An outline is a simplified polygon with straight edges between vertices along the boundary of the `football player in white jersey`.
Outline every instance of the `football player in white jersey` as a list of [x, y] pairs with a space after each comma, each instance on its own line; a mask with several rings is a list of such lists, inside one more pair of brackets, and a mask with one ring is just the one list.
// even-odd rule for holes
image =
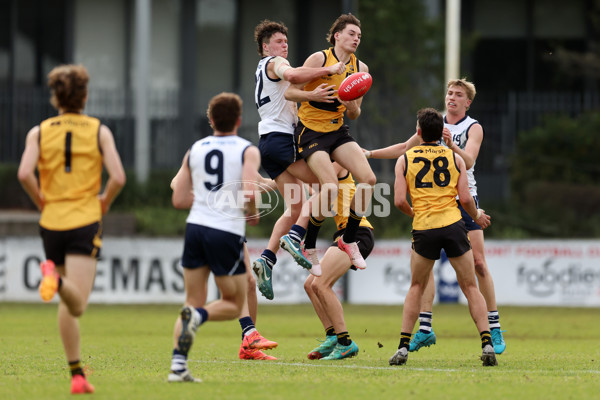
[[[447, 85], [445, 100], [446, 112], [444, 116], [444, 126], [443, 139], [445, 144], [464, 159], [467, 170], [468, 183], [470, 192], [479, 208], [476, 183], [474, 175], [474, 169], [483, 139], [483, 127], [474, 119], [466, 115], [476, 94], [475, 85], [463, 78], [450, 80]], [[472, 247], [479, 288], [486, 301], [493, 346], [496, 354], [500, 354], [505, 350], [506, 346], [501, 330], [493, 280], [488, 268], [485, 256], [483, 231], [464, 210], [459, 202], [459, 205]], [[436, 343], [436, 337], [431, 327], [432, 315], [432, 309], [435, 293], [434, 277], [432, 273], [427, 287], [423, 295], [419, 319], [420, 323], [419, 330], [414, 336], [410, 345], [410, 351], [417, 351], [424, 346], [429, 346]], [[418, 139], [415, 134], [405, 142], [380, 149], [365, 152], [366, 158], [396, 158], [401, 156], [405, 151], [418, 144]]]
[[[249, 255], [246, 244], [244, 244], [244, 262], [246, 266], [246, 276], [248, 285], [247, 300], [242, 308], [239, 318], [239, 322], [242, 330], [242, 341], [239, 352], [239, 359], [266, 360], [276, 360], [275, 357], [265, 354], [262, 350], [272, 349], [277, 347], [278, 343], [264, 338], [258, 331], [255, 326], [257, 317], [258, 304], [256, 290], [256, 280], [250, 268], [251, 264]], [[271, 190], [275, 190], [275, 185], [273, 181], [265, 179], [260, 179], [261, 190], [268, 186]], [[175, 183], [183, 173], [184, 168], [182, 166], [170, 184], [171, 189], [175, 189]], [[188, 209], [193, 204], [190, 198]]]
[[[221, 93], [210, 100], [207, 113], [213, 131], [212, 135], [194, 143], [184, 157], [181, 169], [173, 184], [172, 204], [177, 208], [191, 208], [187, 221], [183, 254], [181, 259], [186, 297], [184, 306], [174, 326], [174, 345], [169, 382], [199, 382], [188, 372], [187, 355], [194, 341], [197, 328], [208, 320], [215, 321], [235, 319], [239, 317], [247, 297], [247, 280], [244, 260], [245, 222], [258, 223], [254, 200], [255, 192], [253, 183], [259, 179], [260, 151], [248, 141], [236, 135], [241, 122], [242, 100], [238, 95], [231, 93]], [[205, 305], [207, 294], [207, 280], [212, 271], [221, 296], [218, 300]], [[236, 199], [248, 199], [242, 204], [238, 204]]]
[[[297, 106], [295, 102], [286, 100], [284, 94], [290, 83], [300, 84], [321, 76], [345, 73], [345, 65], [341, 62], [328, 67], [311, 68], [303, 67], [292, 68], [287, 60], [288, 53], [287, 28], [283, 23], [263, 20], [256, 26], [254, 36], [261, 59], [258, 64], [255, 76], [255, 103], [261, 119], [258, 125], [259, 145], [263, 167], [270, 177], [275, 180], [278, 189], [283, 196], [288, 209], [276, 222], [267, 246], [260, 257], [253, 262], [253, 269], [257, 276], [259, 291], [268, 299], [274, 299], [271, 279], [272, 269], [276, 262], [280, 238], [290, 231], [286, 238], [295, 240], [299, 243], [304, 235], [307, 221], [295, 223], [301, 215], [301, 211], [305, 198], [302, 183], [315, 184], [319, 182], [304, 160], [299, 157], [294, 140], [294, 131], [297, 121]], [[333, 87], [324, 84], [305, 94], [307, 100], [332, 103], [335, 97]], [[304, 267], [310, 269], [311, 265], [307, 263]]]

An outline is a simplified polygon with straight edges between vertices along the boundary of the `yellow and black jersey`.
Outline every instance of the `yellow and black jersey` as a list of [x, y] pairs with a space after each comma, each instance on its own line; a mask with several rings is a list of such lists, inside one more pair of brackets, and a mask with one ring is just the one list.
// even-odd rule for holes
[[96, 118], [74, 113], [66, 113], [43, 121], [40, 125], [39, 141], [40, 153], [37, 167], [39, 172], [40, 188], [45, 201], [40, 221], [41, 227], [52, 230], [70, 230], [101, 221], [102, 216], [100, 202], [97, 197], [101, 189], [102, 157], [99, 140], [100, 121]]
[[[302, 102], [298, 112], [298, 119], [309, 129], [320, 132], [330, 132], [339, 129], [343, 123], [343, 115], [346, 109], [336, 98], [333, 103], [313, 102]], [[359, 71], [359, 61], [353, 53], [349, 61], [346, 65], [346, 74], [326, 75], [309, 82], [304, 88], [305, 91], [311, 91], [320, 85], [324, 83], [328, 85], [335, 85], [335, 90], [337, 90], [342, 81], [349, 75]], [[340, 61], [337, 57], [333, 48], [321, 51], [325, 56], [325, 61], [323, 66], [330, 66], [334, 65]]]
[[[342, 178], [338, 178], [339, 184], [339, 188], [336, 206], [336, 210], [337, 212], [334, 218], [336, 225], [338, 231], [345, 228], [348, 220], [351, 201], [356, 190], [355, 182], [351, 174], [348, 172], [346, 176]], [[362, 217], [359, 226], [373, 229], [373, 226], [369, 222], [366, 217]]]
[[461, 219], [461, 214], [456, 202], [458, 177], [460, 173], [455, 160], [454, 153], [446, 147], [436, 144], [422, 144], [407, 151], [404, 156], [405, 166], [405, 174], [408, 190], [411, 197], [414, 214], [413, 229], [422, 230], [445, 227], [454, 223]]

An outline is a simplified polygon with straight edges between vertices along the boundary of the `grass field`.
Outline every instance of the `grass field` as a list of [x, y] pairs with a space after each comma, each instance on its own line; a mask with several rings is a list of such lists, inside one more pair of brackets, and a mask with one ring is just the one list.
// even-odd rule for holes
[[[411, 353], [406, 367], [390, 367], [387, 361], [398, 346], [402, 306], [346, 306], [346, 321], [352, 337], [361, 349], [358, 357], [335, 362], [307, 360], [306, 355], [323, 337], [322, 328], [309, 305], [260, 307], [257, 328], [265, 337], [279, 342], [279, 348], [269, 351], [278, 361], [240, 361], [237, 355], [240, 344], [240, 328], [237, 321], [204, 324], [200, 329], [190, 356], [189, 366], [193, 374], [203, 379], [201, 384], [167, 384], [166, 379], [170, 363], [172, 326], [179, 309], [176, 305], [144, 306], [111, 306], [91, 305], [81, 321], [83, 362], [89, 367], [88, 378], [96, 387], [95, 399], [305, 399], [309, 398], [342, 399], [567, 399], [600, 398], [600, 309], [500, 307], [502, 322], [508, 349], [498, 357], [499, 367], [482, 367], [479, 360], [480, 342], [465, 305], [441, 305], [434, 307], [434, 329], [438, 338], [437, 345]], [[55, 305], [0, 303], [0, 399], [55, 399], [70, 398], [68, 373], [57, 328]]]

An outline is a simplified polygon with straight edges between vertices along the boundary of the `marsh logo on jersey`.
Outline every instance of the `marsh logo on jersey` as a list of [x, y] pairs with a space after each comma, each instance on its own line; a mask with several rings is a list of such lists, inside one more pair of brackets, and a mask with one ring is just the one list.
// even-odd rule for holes
[[[214, 211], [221, 214], [225, 217], [233, 219], [250, 219], [264, 216], [275, 210], [279, 202], [279, 197], [269, 186], [252, 181], [233, 181], [222, 185], [217, 189], [210, 192], [207, 198], [207, 203], [209, 208]], [[255, 207], [249, 207], [254, 200]], [[252, 211], [245, 211], [248, 209], [252, 209]]]

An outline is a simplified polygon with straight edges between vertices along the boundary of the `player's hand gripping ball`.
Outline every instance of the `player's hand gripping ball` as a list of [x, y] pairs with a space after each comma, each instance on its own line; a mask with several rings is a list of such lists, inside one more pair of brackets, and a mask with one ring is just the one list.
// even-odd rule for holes
[[354, 100], [363, 96], [367, 93], [370, 88], [372, 84], [372, 78], [370, 74], [366, 72], [357, 72], [346, 77], [339, 86], [338, 93], [339, 98], [344, 101], [349, 101]]

